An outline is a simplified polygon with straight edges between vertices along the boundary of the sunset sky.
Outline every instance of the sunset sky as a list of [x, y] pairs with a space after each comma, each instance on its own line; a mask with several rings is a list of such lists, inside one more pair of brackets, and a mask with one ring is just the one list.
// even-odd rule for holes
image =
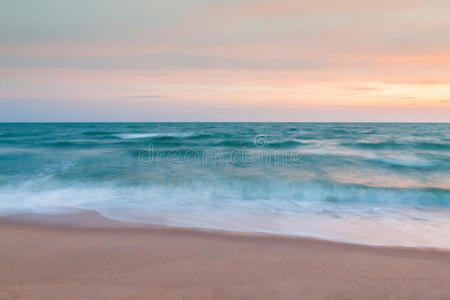
[[0, 0], [0, 121], [450, 121], [450, 0], [345, 1], [257, 0], [177, 0], [157, 1], [79, 0], [75, 1], [25, 0]]

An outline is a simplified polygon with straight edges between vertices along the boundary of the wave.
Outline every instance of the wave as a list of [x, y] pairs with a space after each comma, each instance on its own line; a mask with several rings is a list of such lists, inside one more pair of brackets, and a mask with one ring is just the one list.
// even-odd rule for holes
[[114, 132], [106, 131], [87, 131], [82, 133], [84, 134], [82, 135], [92, 136], [96, 136], [109, 135], [114, 134]]
[[345, 147], [341, 147], [342, 144], [335, 145], [333, 144], [324, 144], [320, 143], [315, 145], [309, 145], [301, 150], [305, 155], [320, 156], [325, 158], [339, 160], [341, 163], [345, 161], [344, 158], [357, 160], [388, 166], [411, 167], [421, 167], [419, 168], [433, 167], [437, 165], [436, 160], [442, 162], [442, 156], [433, 156], [427, 155], [427, 158], [421, 157], [413, 152], [405, 150], [400, 151], [392, 149], [380, 151], [368, 151], [365, 149], [358, 149]]
[[138, 134], [140, 133], [127, 133], [125, 134], [115, 134], [114, 136], [124, 139], [140, 139], [154, 137], [159, 136], [159, 134], [153, 133], [143, 134], [145, 133]]
[[270, 142], [267, 144], [267, 148], [268, 147], [276, 149], [295, 148], [299, 146], [309, 145], [307, 144], [309, 143], [304, 143], [297, 141], [293, 140], [289, 140], [287, 141], [274, 142]]
[[395, 158], [375, 158], [370, 160], [372, 160], [372, 161], [393, 166], [414, 167], [430, 167], [436, 165], [430, 161], [424, 159], [416, 158], [403, 159]]
[[225, 140], [222, 140], [222, 141], [211, 144], [212, 147], [232, 147], [236, 148], [245, 147], [251, 148], [256, 147], [255, 143], [252, 141], [247, 140], [243, 139], [229, 139]]
[[221, 135], [204, 134], [194, 134], [186, 136], [187, 139], [192, 140], [209, 139], [217, 138]]
[[27, 137], [34, 136], [35, 133], [31, 131], [25, 131], [23, 132], [10, 132], [0, 133], [0, 138], [10, 138]]
[[[31, 212], [35, 213], [64, 212], [71, 209], [94, 210], [105, 216], [118, 220], [189, 227], [214, 228], [228, 230], [268, 232], [292, 235], [318, 236], [333, 239], [341, 238], [355, 242], [362, 242], [362, 236], [356, 238], [352, 233], [368, 232], [367, 241], [376, 242], [373, 236], [380, 232], [379, 226], [371, 227], [370, 222], [381, 222], [390, 225], [384, 228], [388, 232], [418, 226], [413, 240], [409, 235], [398, 235], [390, 243], [396, 244], [411, 243], [419, 238], [430, 237], [424, 245], [430, 246], [445, 241], [438, 235], [444, 236], [449, 225], [450, 215], [449, 190], [435, 189], [388, 189], [349, 185], [327, 185], [318, 183], [292, 184], [277, 182], [264, 184], [232, 180], [220, 184], [200, 181], [181, 184], [154, 183], [146, 186], [126, 186], [103, 184], [80, 184], [38, 181], [0, 187], [0, 214]], [[436, 236], [419, 236], [426, 229], [439, 230]], [[450, 247], [450, 243], [440, 246]]]
[[226, 139], [212, 144], [210, 145], [213, 147], [218, 147], [243, 148], [241, 147], [251, 148], [268, 149], [266, 148], [275, 149], [280, 149], [295, 148], [301, 146], [307, 145], [307, 143], [303, 143], [299, 141], [292, 140], [278, 141], [271, 141], [268, 139], [263, 140], [261, 145], [257, 144], [253, 139]]
[[60, 149], [67, 148], [77, 148], [81, 149], [90, 148], [101, 146], [103, 145], [94, 141], [90, 142], [91, 141], [55, 141], [53, 142], [48, 142], [42, 143], [42, 146], [52, 148], [62, 148]]
[[439, 150], [450, 151], [450, 143], [443, 143], [419, 142], [421, 143], [416, 143], [416, 144], [419, 149], [432, 150]]
[[378, 142], [366, 142], [348, 143], [348, 142], [339, 144], [342, 146], [354, 148], [368, 149], [372, 150], [395, 149], [409, 149], [413, 148], [414, 149], [425, 150], [446, 151], [450, 151], [450, 143], [425, 142], [408, 142], [386, 141], [382, 141]]
[[115, 134], [113, 135], [122, 139], [138, 139], [153, 138], [157, 137], [159, 138], [163, 137], [176, 138], [183, 138], [192, 136], [195, 134], [188, 132], [184, 133], [125, 133]]
[[[440, 207], [450, 208], [450, 190], [439, 188], [393, 188], [375, 187], [362, 184], [350, 184], [338, 183], [330, 181], [316, 180], [301, 182], [294, 182], [278, 179], [262, 179], [231, 177], [220, 180], [208, 179], [209, 176], [180, 180], [175, 178], [169, 181], [161, 176], [149, 182], [145, 180], [138, 184], [127, 183], [128, 178], [121, 178], [123, 183], [117, 182], [113, 184], [108, 177], [103, 181], [92, 178], [92, 183], [82, 179], [83, 184], [77, 181], [67, 182], [64, 178], [42, 177], [44, 181], [33, 179], [0, 186], [0, 191], [4, 197], [0, 201], [0, 205], [7, 205], [20, 206], [25, 200], [29, 204], [49, 204], [55, 207], [71, 205], [71, 201], [75, 198], [84, 203], [99, 203], [104, 200], [113, 205], [119, 205], [125, 208], [130, 207], [137, 203], [148, 205], [155, 201], [163, 205], [162, 201], [169, 204], [174, 200], [180, 207], [193, 205], [217, 207], [222, 206], [251, 204], [260, 205], [269, 210], [276, 207], [277, 211], [293, 212], [291, 205], [308, 205], [312, 210], [302, 212], [318, 212], [324, 204], [343, 205], [335, 209], [347, 209], [358, 211], [358, 207], [370, 204], [367, 208], [380, 207], [394, 207], [398, 205]], [[73, 189], [86, 191], [86, 195], [80, 196], [69, 193], [59, 193], [57, 192]], [[67, 161], [60, 165], [50, 165], [52, 169], [57, 168], [67, 168], [73, 166], [75, 162]], [[38, 194], [51, 192], [56, 194], [52, 201], [48, 202], [48, 198]], [[29, 193], [28, 197], [21, 198], [23, 193]]]

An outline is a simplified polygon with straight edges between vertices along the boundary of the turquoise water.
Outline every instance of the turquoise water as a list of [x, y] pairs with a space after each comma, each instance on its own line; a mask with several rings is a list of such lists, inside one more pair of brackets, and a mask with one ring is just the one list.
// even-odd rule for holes
[[450, 249], [450, 124], [300, 123], [56, 123], [24, 124], [0, 124], [0, 215], [29, 212], [42, 213], [56, 213], [74, 209], [90, 209], [113, 219], [178, 226], [214, 228], [242, 231], [254, 231], [320, 237], [361, 243], [445, 247]]

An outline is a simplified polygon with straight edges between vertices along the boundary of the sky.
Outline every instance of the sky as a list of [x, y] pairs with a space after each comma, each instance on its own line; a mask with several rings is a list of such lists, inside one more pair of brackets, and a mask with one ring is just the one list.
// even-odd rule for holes
[[439, 121], [450, 122], [450, 0], [311, 1], [295, 0], [84, 0], [0, 0], [0, 121], [272, 121], [383, 121], [406, 122]]

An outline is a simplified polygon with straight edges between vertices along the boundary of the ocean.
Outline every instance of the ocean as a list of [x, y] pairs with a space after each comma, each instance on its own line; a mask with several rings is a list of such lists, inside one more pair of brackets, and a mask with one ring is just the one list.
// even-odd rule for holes
[[391, 245], [450, 248], [450, 123], [1, 123], [0, 128], [0, 215], [23, 213], [56, 214], [79, 210], [93, 210], [106, 217], [123, 221], [175, 226], [249, 232], [261, 232], [322, 238], [332, 240], [375, 245]]

